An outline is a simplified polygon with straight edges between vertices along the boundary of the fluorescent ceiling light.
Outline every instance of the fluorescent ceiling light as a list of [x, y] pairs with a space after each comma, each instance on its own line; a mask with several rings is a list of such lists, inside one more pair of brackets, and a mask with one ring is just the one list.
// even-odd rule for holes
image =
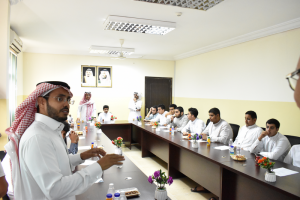
[[165, 5], [175, 6], [179, 7], [195, 9], [199, 10], [203, 10], [205, 11], [213, 7], [223, 1], [225, 0], [133, 0], [135, 1], [139, 1], [153, 3]]
[[[109, 54], [107, 55], [116, 55], [120, 54], [121, 50], [121, 48], [119, 47], [110, 47], [100, 46], [96, 46], [92, 45], [89, 50], [90, 50], [90, 53]], [[124, 56], [133, 54], [135, 50], [134, 48], [122, 48], [122, 51]]]
[[169, 22], [153, 20], [136, 18], [119, 16], [108, 16], [105, 22], [104, 23], [104, 30], [109, 30], [120, 31], [129, 32], [142, 33], [149, 34], [164, 35], [168, 33], [176, 28], [176, 23], [174, 22]]

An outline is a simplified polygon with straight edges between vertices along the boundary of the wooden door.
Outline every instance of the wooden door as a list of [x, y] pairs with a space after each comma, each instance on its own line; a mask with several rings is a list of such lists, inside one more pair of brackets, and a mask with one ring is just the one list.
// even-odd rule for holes
[[169, 105], [172, 104], [172, 78], [158, 77], [145, 77], [145, 116], [146, 116], [152, 106], [156, 106], [160, 104], [164, 104], [166, 106], [166, 110], [168, 110]]

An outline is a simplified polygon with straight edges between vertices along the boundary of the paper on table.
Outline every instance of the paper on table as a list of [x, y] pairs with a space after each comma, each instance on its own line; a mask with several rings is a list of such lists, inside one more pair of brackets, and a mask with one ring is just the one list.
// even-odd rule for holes
[[150, 126], [152, 124], [145, 124], [146, 126]]
[[215, 149], [222, 150], [228, 150], [229, 148], [229, 146], [218, 146], [220, 147], [215, 147]]
[[85, 139], [85, 137], [84, 136], [80, 136], [79, 139]]
[[79, 165], [90, 165], [96, 162], [97, 161], [91, 160], [85, 160], [85, 162]]
[[171, 132], [168, 130], [163, 130], [163, 132]]
[[291, 175], [299, 173], [300, 172], [290, 170], [282, 167], [283, 168], [278, 168], [273, 170], [277, 176], [281, 176], [279, 177]]
[[96, 181], [95, 182], [95, 183], [99, 183], [104, 182], [102, 178], [101, 178]]
[[79, 145], [78, 150], [82, 150], [91, 149], [91, 147], [89, 146], [80, 146]]

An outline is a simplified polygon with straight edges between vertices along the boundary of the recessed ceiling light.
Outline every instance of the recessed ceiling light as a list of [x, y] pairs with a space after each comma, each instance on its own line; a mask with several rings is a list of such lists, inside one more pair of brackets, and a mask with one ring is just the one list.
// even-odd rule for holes
[[153, 20], [136, 18], [119, 16], [108, 16], [108, 17], [104, 23], [104, 30], [122, 31], [127, 32], [131, 32], [149, 34], [164, 35], [168, 33], [176, 28], [176, 23], [174, 22], [169, 22]]
[[133, 0], [135, 1], [139, 1], [151, 3], [166, 5], [175, 6], [179, 7], [195, 9], [199, 10], [203, 10], [205, 11], [213, 7], [223, 1], [225, 0]]
[[[96, 46], [92, 45], [89, 50], [90, 50], [90, 53], [106, 54], [109, 55], [117, 55], [121, 53], [121, 48], [119, 47], [110, 47], [100, 46]], [[135, 50], [134, 48], [122, 48], [122, 51], [124, 56], [133, 54]]]

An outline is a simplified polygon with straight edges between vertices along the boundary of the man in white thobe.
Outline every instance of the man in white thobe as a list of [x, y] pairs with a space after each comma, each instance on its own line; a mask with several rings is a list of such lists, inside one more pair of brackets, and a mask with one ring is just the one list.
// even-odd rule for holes
[[107, 124], [114, 123], [115, 123], [115, 119], [111, 120], [111, 118], [112, 114], [109, 111], [109, 107], [108, 105], [104, 105], [103, 108], [103, 112], [100, 113], [97, 120], [98, 122]]
[[189, 108], [188, 113], [188, 118], [189, 122], [187, 124], [181, 131], [182, 132], [184, 136], [188, 135], [190, 132], [192, 136], [193, 135], [197, 133], [199, 134], [205, 129], [205, 125], [203, 121], [201, 119], [197, 118], [198, 114], [198, 110], [195, 108]]
[[166, 123], [169, 124], [171, 123], [175, 116], [175, 110], [177, 107], [177, 105], [175, 104], [171, 104], [169, 107], [169, 111], [166, 115], [165, 113], [165, 117], [167, 117]]
[[166, 126], [167, 124], [167, 117], [165, 115], [169, 112], [165, 111], [165, 105], [162, 104], [157, 106], [158, 108], [158, 114], [159, 112], [158, 116], [155, 116], [157, 117], [149, 121], [152, 123], [155, 122], [159, 122], [160, 125]]
[[93, 117], [95, 118], [97, 117], [96, 108], [94, 101], [91, 98], [91, 92], [87, 91], [86, 91], [82, 99], [79, 104], [78, 108], [77, 117], [77, 121], [82, 121], [86, 122], [91, 120], [89, 119]]
[[278, 132], [280, 125], [279, 121], [275, 119], [271, 119], [266, 122], [266, 131], [263, 131], [256, 141], [253, 143], [250, 149], [251, 154], [252, 153], [258, 153], [261, 155], [270, 159], [276, 160], [283, 161], [285, 157], [288, 153], [291, 147], [290, 143], [286, 137], [280, 133]]
[[[121, 165], [120, 161], [124, 160], [124, 157], [113, 154], [107, 156], [104, 150], [94, 148], [77, 155], [72, 155], [68, 154], [67, 147], [61, 134], [64, 127], [62, 122], [66, 120], [69, 113], [69, 105], [72, 94], [68, 84], [61, 82], [52, 81], [50, 82], [43, 82], [38, 84], [36, 90], [16, 109], [16, 119], [11, 128], [7, 129], [11, 140], [16, 140], [15, 134], [21, 138], [19, 146], [12, 148], [7, 148], [7, 152], [12, 160], [12, 176], [14, 185], [14, 189], [18, 188], [18, 193], [15, 189], [15, 195], [16, 199], [27, 200], [32, 199], [36, 200], [45, 199], [52, 199], [75, 200], [75, 196], [84, 192], [98, 179], [102, 176], [102, 171], [117, 163]], [[103, 157], [93, 164], [73, 174], [72, 171], [74, 167], [88, 159], [97, 156], [100, 158], [101, 154]], [[18, 149], [19, 153], [19, 161], [13, 158], [15, 153], [13, 149]], [[20, 166], [20, 173], [18, 173], [18, 166]]]
[[228, 146], [229, 140], [233, 138], [233, 132], [231, 127], [225, 120], [221, 119], [220, 114], [220, 110], [217, 108], [213, 108], [209, 110], [210, 123], [208, 125], [201, 135], [203, 140], [207, 140], [207, 137], [210, 136], [211, 143], [212, 142], [217, 142], [222, 143]]
[[175, 117], [174, 119], [170, 119], [172, 120], [170, 126], [175, 128], [174, 129], [178, 132], [181, 132], [184, 127], [186, 126], [189, 121], [187, 116], [184, 113], [184, 109], [181, 107], [176, 107], [175, 112]]
[[136, 118], [141, 116], [142, 100], [141, 100], [142, 98], [141, 93], [135, 92], [134, 91], [133, 98], [134, 99], [130, 100], [128, 108], [129, 108], [130, 112], [128, 117], [128, 121], [133, 121], [137, 120], [138, 119]]
[[156, 118], [156, 117], [158, 114], [157, 108], [158, 110], [157, 106], [154, 106], [150, 108], [150, 110], [144, 120], [145, 121], [149, 121], [155, 118]]
[[300, 145], [293, 145], [286, 157], [285, 156], [284, 162], [288, 164], [292, 164], [293, 166], [300, 167]]
[[252, 145], [260, 135], [262, 132], [263, 131], [262, 128], [261, 128], [255, 124], [257, 119], [257, 114], [253, 111], [249, 111], [245, 113], [245, 123], [246, 125], [241, 128], [233, 144], [233, 146], [235, 146], [239, 145], [242, 149], [249, 152]]
[[0, 198], [4, 197], [6, 194], [8, 190], [8, 184], [5, 178], [5, 174], [3, 169], [2, 167], [1, 160], [0, 163]]

